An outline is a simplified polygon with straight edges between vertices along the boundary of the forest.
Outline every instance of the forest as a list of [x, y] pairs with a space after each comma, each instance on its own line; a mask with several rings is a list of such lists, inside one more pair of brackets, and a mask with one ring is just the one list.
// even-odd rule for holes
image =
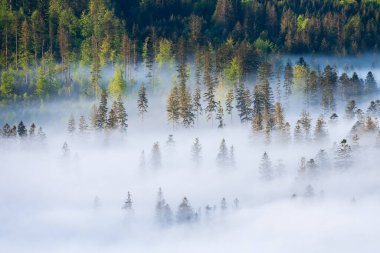
[[198, 1], [186, 0], [0, 0], [0, 252], [227, 252], [377, 252], [379, 248], [380, 219], [379, 157], [380, 145], [380, 61], [378, 47], [380, 40], [380, 2], [376, 0], [202, 0]]

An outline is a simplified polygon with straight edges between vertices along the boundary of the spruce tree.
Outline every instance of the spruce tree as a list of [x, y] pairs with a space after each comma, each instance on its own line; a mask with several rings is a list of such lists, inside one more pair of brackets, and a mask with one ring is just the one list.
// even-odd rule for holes
[[72, 134], [74, 133], [76, 128], [76, 124], [75, 119], [73, 114], [70, 114], [70, 116], [68, 122], [67, 128], [69, 133]]
[[322, 91], [322, 105], [325, 112], [329, 112], [334, 111], [336, 106], [335, 102], [335, 98], [334, 95], [336, 90], [337, 84], [337, 75], [335, 69], [334, 69], [329, 65], [327, 65], [324, 70], [322, 77], [321, 83]]
[[81, 114], [79, 121], [79, 129], [81, 133], [83, 133], [87, 131], [88, 127], [87, 123], [86, 122], [85, 117], [82, 115]]
[[97, 110], [96, 121], [96, 125], [97, 129], [102, 129], [106, 128], [107, 124], [107, 114], [108, 110], [107, 105], [108, 96], [106, 91], [103, 89], [100, 100], [100, 102], [99, 106]]
[[17, 134], [18, 132], [19, 137], [23, 138], [27, 136], [27, 132], [28, 133], [26, 128], [22, 120], [18, 125], [17, 130]]
[[339, 169], [345, 170], [352, 166], [353, 163], [352, 158], [352, 150], [350, 145], [348, 144], [346, 139], [343, 139], [338, 146], [335, 152], [335, 167]]
[[201, 154], [202, 148], [202, 147], [200, 143], [198, 138], [195, 138], [194, 142], [191, 149], [191, 159], [197, 169], [200, 166], [202, 158]]
[[215, 112], [217, 108], [217, 103], [215, 100], [215, 81], [213, 75], [213, 67], [211, 58], [210, 53], [207, 49], [204, 55], [204, 71], [203, 75], [204, 79], [204, 84], [205, 88], [204, 99], [206, 103], [206, 108], [204, 109], [206, 114], [207, 120], [211, 120], [213, 124], [213, 115]]
[[224, 168], [228, 167], [229, 163], [229, 155], [228, 150], [225, 139], [222, 139], [222, 141], [220, 145], [218, 154], [217, 155], [217, 164], [220, 168]]
[[226, 110], [227, 114], [230, 115], [230, 118], [232, 124], [232, 111], [234, 107], [233, 106], [234, 97], [233, 90], [231, 89], [229, 89], [226, 96], [226, 102], [225, 100]]
[[32, 123], [29, 130], [29, 136], [33, 138], [35, 136], [36, 132], [36, 125], [33, 123]]
[[168, 121], [172, 123], [173, 129], [177, 123], [178, 123], [180, 115], [179, 102], [179, 98], [178, 89], [176, 85], [174, 85], [171, 90], [169, 96], [167, 100], [167, 104], [166, 109], [167, 113]]
[[273, 173], [272, 164], [267, 153], [265, 151], [264, 154], [263, 154], [259, 168], [259, 172], [260, 172], [261, 179], [268, 181], [272, 179], [273, 177]]
[[223, 128], [225, 126], [224, 121], [224, 115], [223, 108], [220, 101], [218, 101], [217, 106], [217, 110], [216, 119], [219, 123], [218, 124], [218, 128]]
[[294, 79], [293, 68], [290, 62], [291, 61], [288, 61], [285, 67], [284, 86], [284, 94], [285, 102], [288, 103], [290, 95], [292, 94], [292, 90], [294, 83]]
[[203, 107], [202, 109], [201, 98], [201, 91], [200, 86], [198, 83], [195, 88], [193, 98], [193, 102], [192, 106], [194, 114], [197, 124], [198, 126], [199, 120], [200, 115], [202, 115]]
[[122, 97], [120, 96], [119, 96], [115, 104], [116, 123], [117, 127], [122, 131], [126, 131], [127, 127], [128, 127], [127, 120], [128, 114], [127, 116], [126, 110], [122, 101]]
[[179, 205], [176, 217], [177, 217], [177, 222], [180, 223], [192, 222], [194, 218], [194, 212], [187, 198], [185, 197], [184, 197], [180, 205]]
[[138, 114], [143, 122], [144, 119], [144, 116], [146, 112], [147, 114], [148, 105], [148, 101], [147, 97], [146, 90], [144, 83], [142, 83], [140, 88], [138, 92], [138, 101], [137, 99]]
[[110, 129], [116, 129], [117, 127], [117, 118], [115, 110], [116, 109], [115, 102], [114, 103], [109, 113], [109, 115], [107, 121], [107, 128]]
[[161, 167], [161, 153], [158, 141], [153, 144], [151, 155], [151, 163], [152, 167], [156, 169]]
[[355, 113], [356, 109], [357, 109], [355, 100], [350, 100], [347, 104], [345, 110], [345, 117], [348, 119], [353, 119], [355, 117]]
[[274, 121], [275, 127], [277, 130], [281, 130], [283, 129], [285, 124], [284, 119], [283, 109], [281, 104], [280, 102], [276, 102], [275, 107], [275, 117]]
[[328, 134], [326, 128], [326, 122], [324, 120], [323, 114], [321, 114], [318, 119], [317, 119], [315, 128], [314, 135], [315, 140], [319, 141], [323, 141], [327, 136]]
[[377, 94], [378, 90], [377, 84], [373, 75], [371, 71], [370, 70], [367, 74], [365, 81], [365, 92], [366, 94], [372, 96]]
[[128, 211], [131, 211], [133, 208], [132, 203], [133, 205], [133, 203], [130, 192], [127, 193], [127, 198], [122, 208]]

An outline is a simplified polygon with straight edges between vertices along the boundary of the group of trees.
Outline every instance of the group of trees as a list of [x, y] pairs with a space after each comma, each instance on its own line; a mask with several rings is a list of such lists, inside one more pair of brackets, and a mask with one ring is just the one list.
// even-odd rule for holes
[[[256, 70], [265, 53], [270, 51], [303, 52], [354, 52], [378, 49], [379, 39], [380, 6], [377, 1], [368, 0], [356, 1], [279, 1], [268, 0], [232, 1], [228, 0], [196, 1], [146, 1], [90, 0], [74, 1], [62, 0], [16, 1], [0, 0], [0, 50], [1, 98], [26, 98], [30, 96], [43, 98], [47, 96], [75, 94], [79, 92], [84, 95], [101, 95], [101, 89], [105, 87], [102, 69], [109, 64], [116, 71], [108, 86], [110, 94], [116, 97], [126, 91], [128, 84], [132, 84], [139, 61], [143, 63], [147, 71], [148, 86], [153, 88], [157, 86], [159, 71], [162, 66], [178, 62], [178, 93], [181, 98], [181, 117], [185, 115], [184, 124], [192, 124], [195, 116], [191, 110], [183, 111], [185, 105], [190, 103], [188, 90], [183, 87], [188, 77], [187, 72], [186, 55], [191, 54], [196, 62], [201, 62], [205, 69], [203, 77], [206, 90], [205, 95], [209, 101], [205, 112], [210, 117], [218, 112], [218, 104], [212, 94], [220, 80], [237, 84], [241, 82], [246, 74]], [[322, 83], [335, 81], [327, 69]], [[312, 86], [318, 72], [311, 72], [308, 78]], [[79, 77], [84, 70], [79, 65], [89, 67], [89, 75]], [[342, 81], [352, 83], [345, 86], [355, 85], [355, 76], [349, 82], [343, 77]], [[198, 72], [201, 66], [197, 64], [195, 72]], [[331, 106], [327, 97], [326, 105]], [[300, 74], [304, 73], [303, 69], [299, 68]], [[347, 96], [353, 91], [347, 91]]]
[[33, 123], [30, 125], [29, 130], [27, 128], [23, 122], [24, 121], [20, 121], [18, 125], [14, 125], [12, 126], [7, 123], [6, 122], [0, 130], [0, 137], [7, 139], [12, 139], [18, 137], [22, 140], [27, 139], [34, 140], [32, 139], [37, 138], [42, 141], [46, 138], [46, 135], [43, 130], [42, 127], [38, 127]]

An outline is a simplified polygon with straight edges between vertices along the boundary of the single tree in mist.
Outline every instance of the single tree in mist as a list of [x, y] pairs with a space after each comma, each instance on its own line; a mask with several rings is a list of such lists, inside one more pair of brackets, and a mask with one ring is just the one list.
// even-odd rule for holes
[[377, 95], [378, 89], [376, 81], [371, 71], [370, 70], [367, 74], [365, 81], [365, 94], [370, 96]]
[[303, 136], [301, 122], [299, 119], [296, 123], [294, 130], [294, 141], [297, 143], [299, 143], [303, 141]]
[[200, 115], [202, 115], [203, 107], [202, 109], [201, 96], [201, 91], [200, 84], [197, 84], [194, 91], [193, 98], [193, 102], [192, 107], [197, 124], [198, 126], [199, 120]]
[[184, 127], [189, 127], [193, 126], [195, 118], [192, 107], [192, 100], [190, 90], [189, 92], [185, 84], [186, 83], [181, 82], [179, 86], [179, 100], [178, 98], [179, 106], [179, 115], [182, 120], [182, 123]]
[[179, 97], [178, 89], [176, 84], [175, 83], [171, 90], [168, 98], [167, 101], [166, 109], [167, 113], [168, 121], [172, 123], [172, 125], [173, 129], [178, 122], [180, 117]]
[[27, 136], [27, 132], [28, 133], [26, 128], [23, 122], [24, 121], [20, 121], [19, 125], [18, 123], [17, 131], [18, 135], [22, 138]]
[[320, 79], [318, 74], [317, 71], [313, 70], [308, 73], [307, 74], [304, 91], [305, 100], [307, 107], [314, 106], [318, 105], [319, 101], [319, 89], [320, 85], [319, 81]]
[[202, 157], [201, 155], [202, 147], [199, 141], [199, 138], [195, 138], [194, 142], [191, 149], [191, 159], [193, 162], [196, 168], [198, 168], [199, 167], [201, 163]]
[[164, 225], [170, 225], [172, 221], [172, 212], [170, 206], [166, 203], [164, 198], [163, 195], [162, 190], [163, 189], [159, 188], [157, 199], [156, 208], [155, 207], [156, 213], [156, 218], [159, 224]]
[[35, 137], [36, 133], [36, 127], [35, 123], [32, 123], [29, 130], [29, 135], [31, 138]]
[[318, 171], [316, 170], [318, 170], [318, 166], [314, 159], [309, 159], [311, 160], [307, 161], [305, 167], [306, 167], [306, 171], [309, 177], [313, 177], [312, 178], [316, 176]]
[[205, 50], [204, 57], [203, 56], [204, 61], [203, 64], [204, 70], [203, 77], [204, 81], [205, 91], [203, 96], [206, 103], [206, 106], [204, 110], [208, 121], [211, 120], [211, 121], [213, 125], [213, 115], [216, 111], [217, 107], [217, 103], [215, 100], [215, 90], [216, 86], [213, 74], [213, 68], [214, 70], [212, 63], [211, 54], [209, 50]]
[[222, 211], [226, 211], [227, 209], [227, 202], [225, 198], [223, 197], [221, 201], [221, 209]]
[[236, 164], [235, 160], [234, 147], [233, 145], [230, 146], [229, 155], [229, 166], [233, 168], [234, 168]]
[[118, 96], [115, 107], [116, 119], [116, 124], [118, 128], [122, 131], [126, 131], [127, 127], [128, 127], [127, 120], [128, 114], [127, 116], [126, 110], [122, 101], [122, 97], [120, 96]]
[[375, 116], [380, 116], [380, 100], [375, 100], [377, 101], [371, 101], [369, 107], [368, 105], [367, 114], [370, 116], [377, 117]]
[[94, 103], [91, 107], [90, 112], [90, 120], [91, 128], [93, 129], [97, 129], [97, 108], [95, 104]]
[[14, 125], [10, 130], [10, 135], [9, 136], [14, 138], [17, 137], [17, 127]]
[[219, 167], [224, 168], [228, 167], [229, 163], [229, 155], [228, 150], [225, 139], [222, 139], [222, 141], [219, 147], [219, 151], [217, 155], [217, 163]]
[[147, 113], [148, 106], [148, 102], [146, 90], [144, 83], [142, 83], [139, 89], [138, 94], [137, 106], [138, 110], [138, 114], [142, 121], [144, 121], [144, 117], [145, 113]]
[[365, 130], [365, 131], [370, 132], [374, 132], [378, 130], [378, 125], [376, 119], [371, 118], [373, 117], [368, 116], [367, 117], [364, 124]]
[[63, 146], [62, 147], [62, 151], [64, 156], [68, 156], [70, 151], [69, 147], [67, 143], [68, 142], [64, 142]]
[[326, 122], [324, 121], [324, 117], [322, 113], [318, 118], [316, 122], [316, 124], [314, 134], [314, 139], [318, 141], [322, 141], [326, 139], [328, 135], [328, 133], [326, 127]]
[[238, 85], [235, 92], [236, 104], [236, 108], [238, 112], [238, 114], [242, 123], [245, 123], [250, 121], [252, 117], [252, 109], [251, 107], [252, 103], [251, 94], [248, 88], [245, 88], [243, 83], [242, 83]]
[[355, 100], [350, 100], [347, 104], [345, 108], [345, 117], [348, 119], [353, 119], [355, 117], [355, 113], [357, 108]]
[[85, 117], [82, 115], [81, 114], [79, 121], [79, 131], [82, 133], [86, 132], [88, 130], [88, 126], [86, 122]]
[[117, 120], [116, 111], [115, 113], [116, 106], [115, 102], [114, 102], [112, 107], [109, 113], [107, 120], [107, 128], [110, 129], [116, 129], [117, 127]]
[[175, 141], [172, 134], [169, 134], [168, 138], [166, 142], [166, 145], [170, 147], [175, 146]]
[[67, 129], [70, 134], [73, 134], [74, 133], [76, 128], [76, 124], [75, 119], [73, 114], [71, 112], [68, 122]]
[[259, 168], [259, 171], [261, 179], [268, 181], [272, 179], [273, 177], [273, 171], [272, 164], [268, 155], [265, 151], [264, 154], [263, 154]]
[[151, 153], [151, 164], [153, 168], [160, 168], [161, 166], [161, 153], [159, 145], [158, 141], [157, 143], [156, 141], [153, 145]]
[[234, 96], [233, 89], [229, 89], [226, 95], [226, 102], [225, 100], [226, 110], [227, 114], [230, 115], [230, 118], [232, 124], [232, 111], [234, 107], [233, 108]]
[[139, 167], [140, 171], [144, 171], [146, 169], [146, 165], [145, 152], [143, 149], [140, 155], [139, 162]]
[[292, 94], [292, 90], [294, 83], [294, 79], [293, 68], [290, 61], [288, 61], [285, 67], [284, 74], [284, 95], [285, 103], [287, 104], [289, 100], [290, 95]]
[[322, 106], [325, 112], [327, 113], [335, 110], [335, 99], [334, 95], [337, 87], [337, 75], [336, 70], [329, 65], [327, 65], [324, 70], [321, 81], [322, 93]]
[[218, 123], [218, 128], [223, 128], [225, 126], [224, 121], [224, 113], [222, 105], [220, 101], [218, 101], [217, 106], [216, 120], [220, 123]]
[[46, 139], [46, 135], [43, 130], [42, 127], [39, 127], [37, 135], [39, 139], [41, 142], [45, 140]]
[[133, 204], [130, 192], [127, 193], [127, 198], [122, 208], [128, 211], [133, 209], [131, 208], [133, 207], [132, 204]]
[[317, 163], [322, 171], [324, 170], [328, 170], [330, 167], [330, 161], [329, 157], [327, 153], [324, 149], [320, 149], [322, 150], [319, 150], [315, 158], [316, 163]]
[[96, 121], [96, 125], [97, 129], [105, 129], [107, 125], [107, 115], [108, 109], [107, 105], [108, 97], [106, 90], [103, 89], [100, 100], [100, 102], [99, 106], [97, 110]]
[[176, 218], [177, 218], [177, 222], [180, 223], [192, 222], [194, 219], [194, 212], [187, 198], [185, 196], [178, 208]]
[[2, 129], [1, 134], [2, 137], [8, 138], [10, 137], [10, 133], [11, 129], [9, 124], [7, 123], [5, 123]]
[[275, 107], [274, 123], [275, 129], [282, 131], [285, 125], [284, 118], [284, 111], [280, 102], [276, 102]]
[[311, 121], [312, 121], [309, 113], [305, 111], [303, 111], [300, 119], [300, 123], [303, 131], [305, 140], [308, 141], [310, 139]]
[[304, 177], [306, 174], [306, 159], [305, 157], [301, 157], [300, 163], [299, 164], [299, 168], [298, 172], [299, 178], [304, 178]]
[[353, 152], [359, 149], [360, 147], [360, 146], [359, 142], [360, 138], [358, 134], [354, 134], [351, 138], [352, 143], [351, 147]]
[[335, 163], [335, 167], [341, 169], [345, 170], [352, 166], [353, 163], [352, 158], [352, 150], [350, 145], [348, 144], [346, 139], [343, 139], [338, 146], [335, 152], [335, 159], [334, 157]]

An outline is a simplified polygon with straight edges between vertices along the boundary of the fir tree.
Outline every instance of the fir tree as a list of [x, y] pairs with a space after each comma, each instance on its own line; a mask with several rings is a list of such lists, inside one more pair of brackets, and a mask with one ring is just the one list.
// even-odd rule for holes
[[144, 120], [144, 116], [146, 112], [147, 114], [148, 105], [148, 101], [147, 97], [146, 90], [144, 83], [143, 82], [138, 92], [138, 101], [137, 99], [138, 114], [141, 118], [142, 122]]
[[185, 197], [184, 197], [180, 205], [179, 205], [176, 217], [177, 217], [177, 222], [180, 223], [192, 222], [194, 219], [194, 212], [187, 198]]
[[19, 137], [24, 138], [22, 137], [26, 137], [28, 132], [22, 120], [18, 125], [17, 130], [17, 134], [18, 132]]
[[130, 192], [127, 193], [127, 198], [122, 208], [128, 211], [132, 210], [133, 208], [132, 204], [133, 204]]
[[97, 129], [102, 129], [106, 128], [107, 124], [107, 114], [108, 110], [107, 105], [108, 96], [106, 90], [105, 92], [104, 88], [101, 94], [100, 102], [99, 106], [97, 110], [96, 121], [96, 125]]
[[223, 128], [225, 126], [224, 121], [224, 115], [223, 108], [220, 101], [218, 101], [217, 105], [217, 109], [216, 120], [219, 122], [218, 127], [219, 128]]
[[291, 61], [288, 61], [285, 67], [284, 87], [284, 94], [286, 103], [288, 103], [289, 98], [292, 93], [292, 89], [294, 84], [293, 78], [294, 80], [293, 68], [290, 62]]
[[206, 89], [205, 93], [204, 94], [204, 99], [206, 103], [206, 108], [204, 109], [206, 114], [207, 120], [211, 120], [213, 124], [213, 115], [215, 112], [217, 108], [217, 103], [215, 100], [215, 82], [213, 76], [213, 68], [210, 53], [207, 49], [204, 55], [204, 71], [203, 75], [204, 79], [204, 85]]
[[335, 167], [345, 170], [352, 166], [353, 163], [352, 158], [352, 153], [351, 146], [348, 144], [346, 139], [343, 139], [339, 145], [338, 146], [336, 151], [335, 152]]
[[156, 169], [161, 167], [161, 154], [159, 144], [158, 142], [155, 142], [152, 148], [151, 157], [151, 163], [153, 168], [157, 168]]
[[79, 121], [79, 129], [81, 133], [83, 133], [87, 131], [88, 127], [87, 123], [86, 122], [85, 117], [82, 115], [81, 114]]
[[36, 125], [33, 123], [32, 123], [29, 130], [29, 135], [32, 139], [35, 135], [36, 133]]
[[317, 119], [315, 128], [314, 135], [315, 140], [320, 141], [324, 140], [327, 136], [328, 134], [326, 128], [326, 122], [324, 120], [323, 114], [321, 114], [318, 119]]
[[40, 141], [44, 141], [46, 139], [46, 135], [43, 130], [42, 127], [39, 127], [37, 135]]
[[201, 91], [200, 86], [201, 85], [197, 84], [194, 91], [193, 100], [193, 104], [192, 106], [195, 118], [196, 118], [197, 124], [198, 125], [199, 120], [199, 116], [202, 115], [202, 110], [203, 112], [201, 101]]
[[127, 116], [126, 110], [122, 101], [122, 97], [120, 95], [117, 99], [115, 107], [116, 119], [116, 124], [119, 129], [125, 132], [128, 126], [127, 121], [128, 114]]
[[72, 134], [74, 133], [76, 128], [76, 124], [75, 119], [73, 114], [71, 114], [68, 122], [67, 128], [69, 133]]
[[265, 151], [264, 154], [263, 154], [259, 168], [260, 175], [262, 179], [268, 181], [272, 179], [273, 177], [273, 171], [271, 162], [267, 153]]
[[365, 81], [365, 92], [366, 94], [371, 96], [375, 95], [378, 91], [378, 89], [377, 84], [373, 75], [371, 71], [370, 70], [367, 74]]
[[233, 106], [234, 97], [233, 90], [231, 89], [229, 89], [226, 96], [226, 102], [225, 100], [226, 110], [227, 114], [230, 115], [231, 122], [232, 124], [232, 111], [234, 107]]
[[159, 188], [156, 205], [156, 218], [159, 224], [164, 225], [162, 226], [170, 225], [170, 224], [172, 221], [172, 213], [170, 207], [165, 201], [164, 197], [163, 196], [162, 190], [163, 189]]
[[252, 102], [251, 95], [248, 89], [246, 89], [242, 83], [236, 88], [236, 108], [239, 114], [238, 114], [242, 123], [245, 123], [251, 120], [252, 114], [252, 107], [251, 109]]
[[335, 69], [334, 69], [329, 65], [327, 65], [324, 70], [321, 82], [322, 92], [322, 105], [325, 112], [330, 112], [335, 110], [335, 99], [334, 95], [336, 90], [337, 82], [337, 75]]
[[107, 121], [107, 128], [110, 129], [116, 129], [117, 127], [117, 119], [115, 110], [116, 108], [115, 109], [116, 105], [115, 102], [114, 102], [112, 107], [109, 113]]
[[70, 151], [69, 147], [67, 143], [68, 142], [64, 142], [63, 146], [62, 147], [63, 154], [64, 156], [68, 156]]
[[222, 211], [226, 211], [227, 209], [227, 202], [225, 198], [223, 197], [221, 201], [221, 209]]
[[229, 163], [229, 157], [228, 150], [225, 139], [222, 139], [222, 141], [220, 145], [219, 150], [217, 157], [217, 163], [220, 168], [224, 168], [228, 167]]
[[200, 143], [198, 138], [195, 138], [194, 142], [191, 149], [191, 159], [193, 162], [196, 168], [198, 168], [200, 166], [202, 158], [201, 155], [202, 147]]
[[345, 115], [347, 119], [353, 119], [355, 117], [355, 113], [356, 109], [357, 109], [355, 100], [350, 100], [347, 104], [345, 110]]
[[93, 104], [91, 108], [90, 117], [90, 121], [92, 129], [96, 129], [97, 127], [97, 108], [95, 104]]
[[166, 112], [167, 110], [168, 121], [172, 123], [173, 129], [177, 123], [178, 123], [180, 115], [179, 102], [179, 98], [178, 89], [176, 85], [175, 84], [172, 88], [167, 101], [167, 105]]
[[275, 117], [274, 121], [275, 127], [276, 129], [281, 130], [283, 129], [285, 125], [284, 118], [283, 110], [282, 106], [280, 102], [276, 102], [275, 107]]

